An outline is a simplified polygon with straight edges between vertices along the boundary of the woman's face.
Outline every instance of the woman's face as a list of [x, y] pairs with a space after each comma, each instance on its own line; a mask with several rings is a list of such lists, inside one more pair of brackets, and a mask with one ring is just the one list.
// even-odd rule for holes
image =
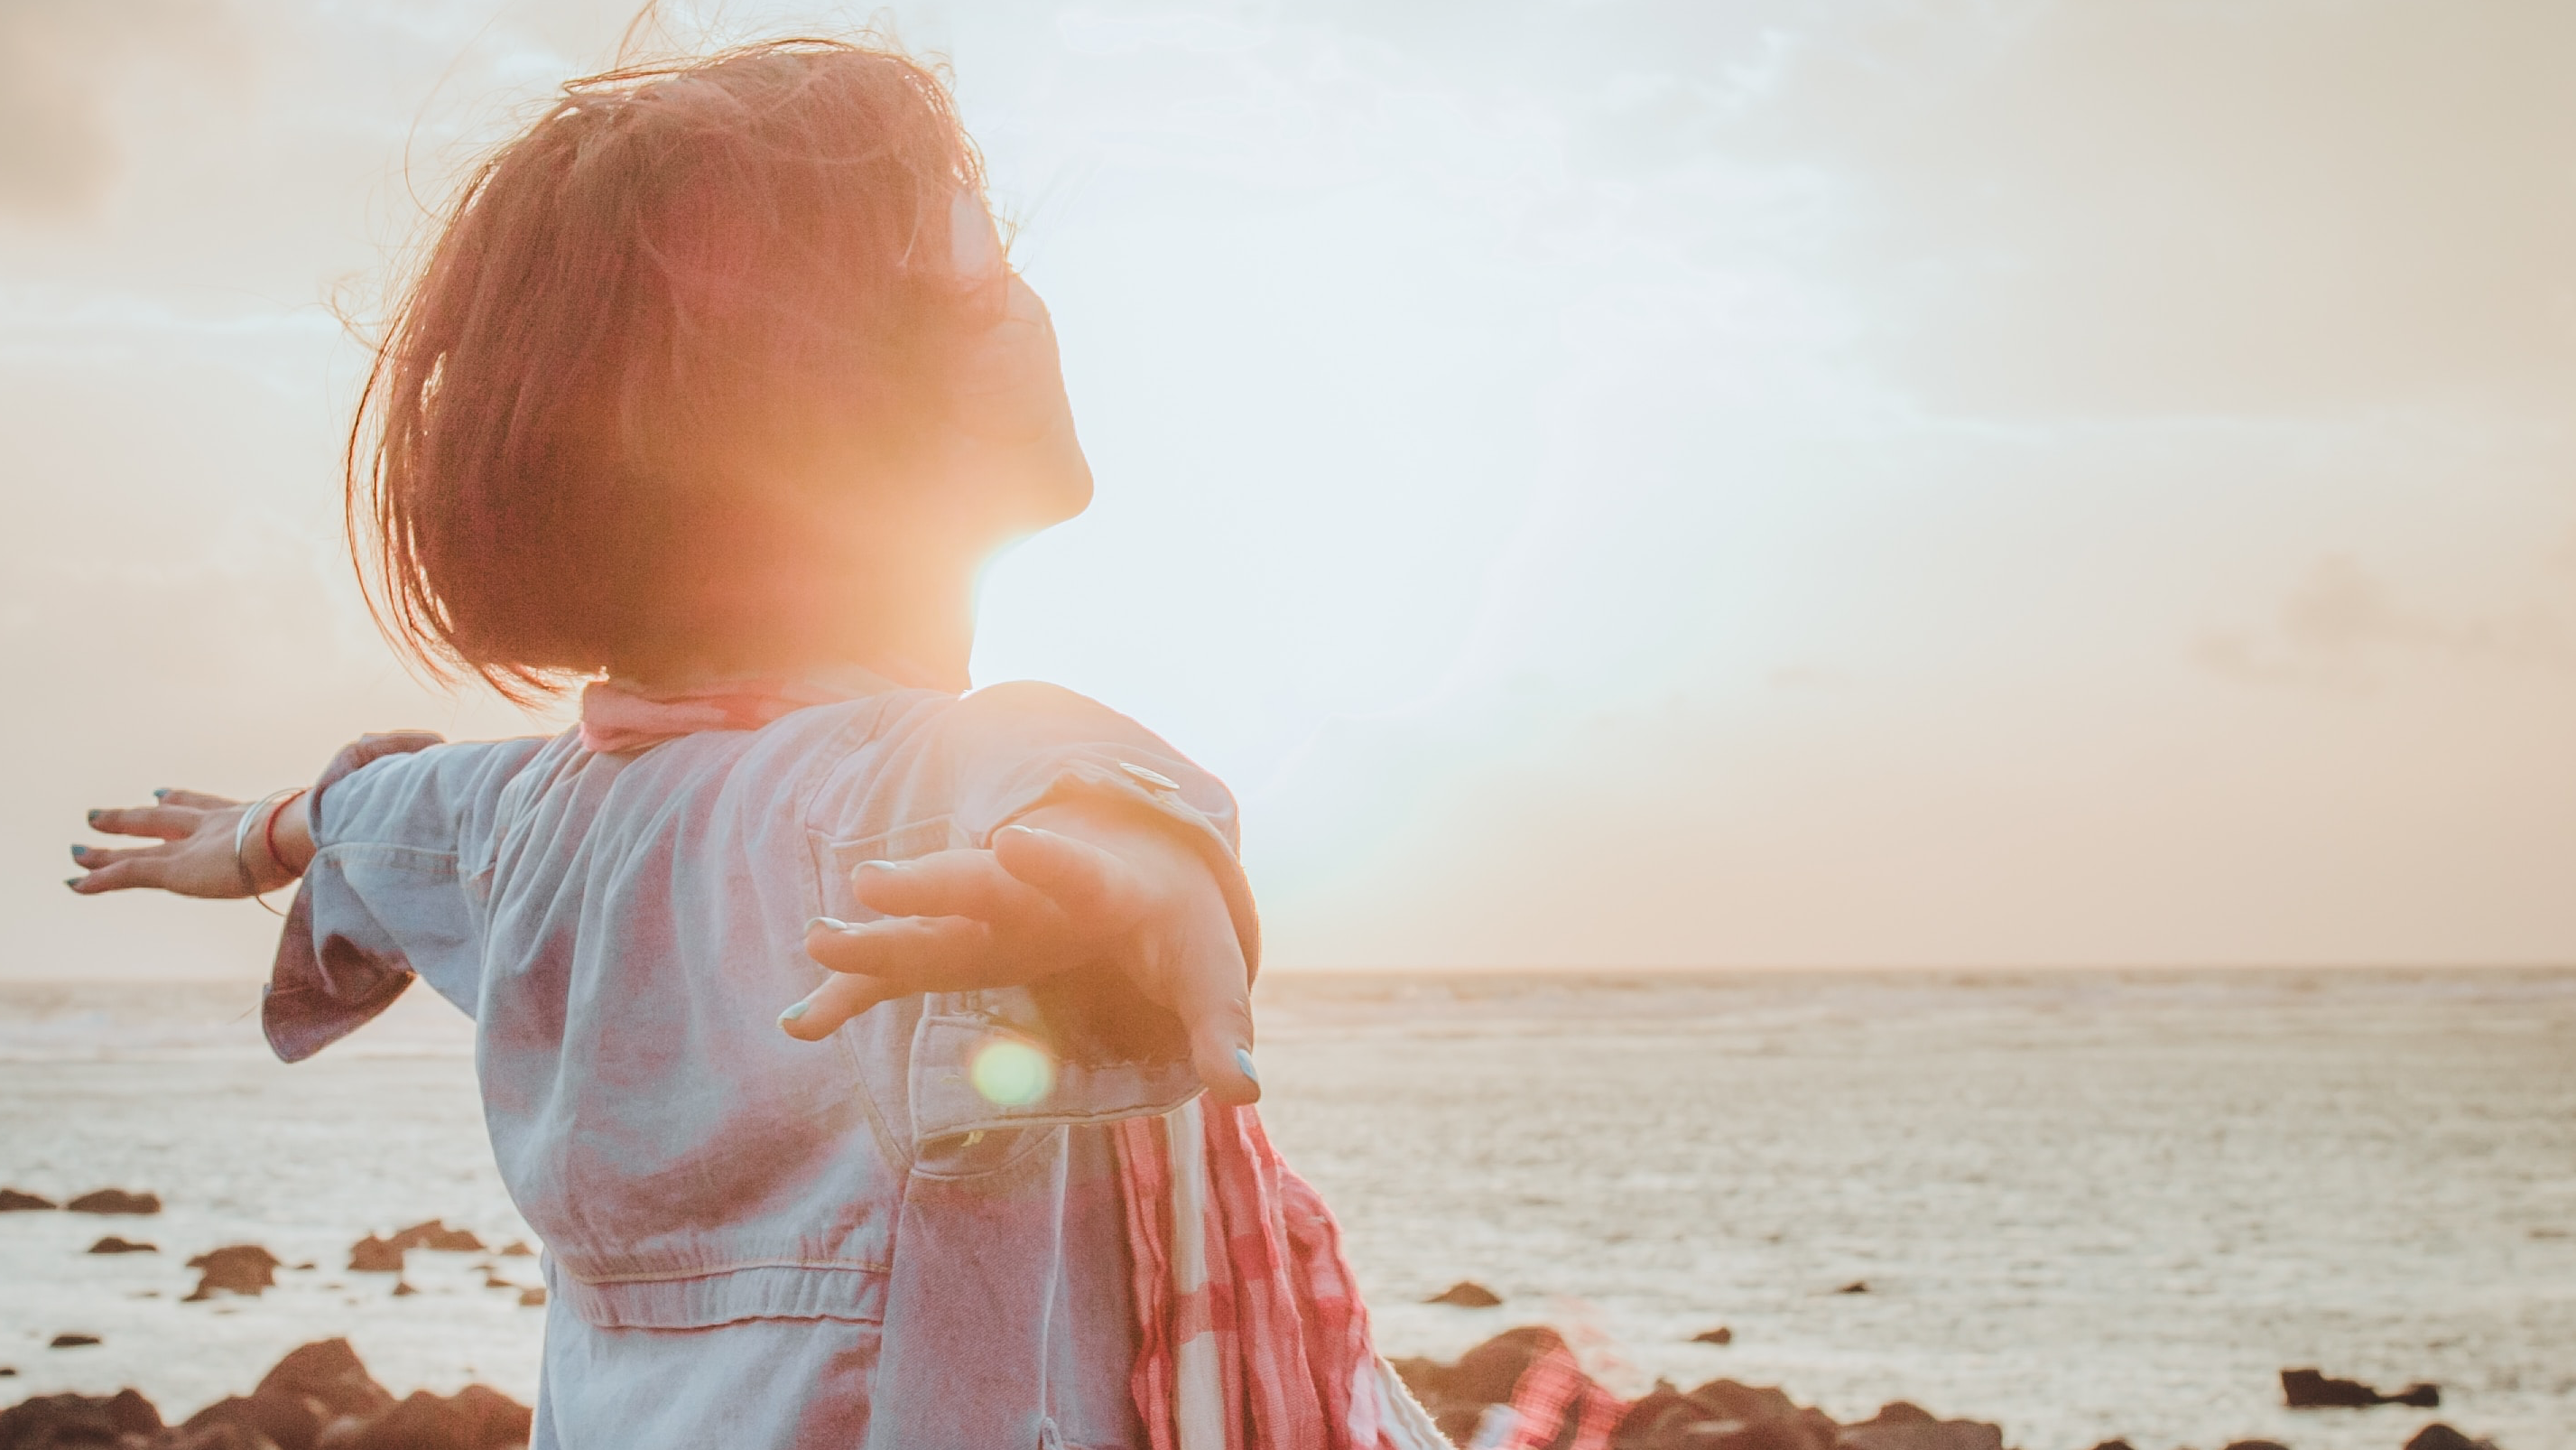
[[953, 262], [960, 277], [1003, 288], [1002, 319], [961, 349], [952, 383], [949, 426], [938, 450], [951, 487], [986, 509], [1014, 535], [1044, 528], [1078, 515], [1090, 502], [1093, 480], [1076, 435], [1063, 382], [1056, 336], [1046, 306], [1026, 280], [1007, 268], [992, 220], [978, 197], [960, 190], [950, 218]]
[[958, 491], [973, 510], [1005, 526], [1013, 534], [1033, 532], [1078, 515], [1091, 500], [1093, 480], [1077, 438], [1063, 382], [1055, 334], [1045, 305], [1022, 277], [1009, 275], [1003, 319], [964, 349], [951, 395], [950, 424], [935, 451], [946, 487]]

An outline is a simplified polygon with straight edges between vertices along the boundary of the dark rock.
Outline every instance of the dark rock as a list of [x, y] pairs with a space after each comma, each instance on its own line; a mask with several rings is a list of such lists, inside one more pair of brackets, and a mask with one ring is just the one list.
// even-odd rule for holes
[[534, 1251], [525, 1242], [515, 1241], [506, 1247], [498, 1251], [502, 1257], [534, 1257]]
[[419, 1390], [370, 1423], [347, 1443], [347, 1450], [493, 1450], [527, 1443], [532, 1427], [532, 1412], [497, 1392], [476, 1384], [448, 1398]]
[[372, 1235], [351, 1244], [349, 1270], [353, 1272], [386, 1272], [400, 1274], [404, 1266], [404, 1248], [395, 1242]]
[[1839, 1295], [1849, 1295], [1866, 1294], [1873, 1291], [1865, 1280], [1855, 1280], [1840, 1287], [1833, 1292]]
[[311, 1450], [330, 1412], [317, 1400], [301, 1394], [279, 1391], [245, 1397], [231, 1397], [204, 1408], [185, 1422], [181, 1429], [194, 1432], [216, 1425], [238, 1425], [255, 1433], [282, 1450]]
[[523, 1307], [543, 1307], [548, 1301], [547, 1291], [542, 1287], [529, 1287], [521, 1291], [518, 1297], [518, 1304]]
[[1435, 1386], [1442, 1383], [1448, 1368], [1429, 1358], [1418, 1356], [1389, 1357], [1388, 1364], [1417, 1400], [1425, 1400], [1440, 1392]]
[[476, 1450], [497, 1447], [524, 1445], [533, 1437], [533, 1410], [499, 1392], [479, 1384], [469, 1384], [449, 1398], [449, 1405], [466, 1418]]
[[275, 1284], [274, 1271], [282, 1262], [262, 1246], [245, 1244], [222, 1247], [194, 1257], [187, 1262], [187, 1267], [202, 1270], [200, 1285], [182, 1302], [198, 1302], [212, 1297], [216, 1290], [256, 1297]]
[[1612, 1439], [1613, 1450], [1834, 1450], [1839, 1427], [1819, 1411], [1801, 1407], [1776, 1388], [1747, 1386], [1721, 1378], [1683, 1394], [1660, 1382], [1652, 1393], [1634, 1403], [1623, 1417]]
[[391, 1297], [406, 1297], [415, 1295], [420, 1292], [407, 1281], [397, 1281], [391, 1292]]
[[1542, 1326], [1525, 1326], [1508, 1330], [1468, 1350], [1454, 1365], [1420, 1358], [1394, 1360], [1392, 1365], [1444, 1434], [1457, 1444], [1466, 1444], [1488, 1405], [1507, 1400], [1521, 1375], [1540, 1354], [1564, 1342], [1554, 1331]]
[[1732, 1422], [1706, 1422], [1690, 1428], [1681, 1439], [1671, 1442], [1680, 1450], [1834, 1450], [1837, 1440], [1837, 1428], [1819, 1412], [1809, 1411], [1796, 1418], [1773, 1420], [1745, 1426]]
[[13, 1366], [0, 1366], [0, 1378], [16, 1377], [18, 1373], [17, 1369]]
[[392, 1408], [395, 1398], [373, 1379], [345, 1337], [305, 1344], [287, 1354], [264, 1376], [252, 1394], [256, 1398], [284, 1395], [304, 1397], [320, 1402], [329, 1415], [370, 1419]]
[[60, 1349], [64, 1348], [94, 1346], [103, 1342], [98, 1336], [79, 1333], [62, 1333], [52, 1337], [48, 1348]]
[[423, 1248], [440, 1251], [461, 1252], [481, 1252], [485, 1247], [474, 1234], [467, 1230], [447, 1228], [441, 1220], [430, 1220], [398, 1231], [390, 1240], [397, 1249]]
[[1773, 1387], [1757, 1387], [1722, 1378], [1710, 1381], [1690, 1391], [1687, 1397], [1707, 1410], [1708, 1418], [1752, 1424], [1792, 1418], [1799, 1413], [1799, 1407], [1782, 1391]]
[[2417, 1382], [2393, 1395], [2387, 1396], [2384, 1402], [2416, 1408], [2437, 1408], [2441, 1405], [2439, 1385], [2423, 1382]]
[[58, 1205], [53, 1201], [44, 1197], [12, 1188], [0, 1187], [0, 1212], [47, 1210], [57, 1209]]
[[1707, 1418], [1706, 1412], [1667, 1382], [1659, 1381], [1649, 1393], [1628, 1405], [1610, 1435], [1610, 1450], [1659, 1450], [1678, 1441], [1693, 1425]]
[[129, 1241], [114, 1235], [108, 1235], [96, 1241], [86, 1252], [95, 1255], [106, 1255], [136, 1253], [158, 1253], [157, 1244]]
[[2288, 1450], [2288, 1447], [2282, 1445], [2278, 1442], [2257, 1439], [2232, 1442], [2223, 1450]]
[[1424, 1300], [1426, 1304], [1444, 1304], [1458, 1307], [1479, 1308], [1496, 1307], [1503, 1302], [1502, 1298], [1485, 1287], [1472, 1281], [1461, 1281], [1449, 1288]]
[[107, 1215], [152, 1215], [162, 1212], [162, 1204], [157, 1195], [149, 1192], [139, 1193], [109, 1187], [73, 1198], [64, 1206], [67, 1211]]
[[276, 1443], [249, 1426], [235, 1422], [224, 1421], [180, 1430], [157, 1444], [157, 1450], [283, 1450]]
[[1721, 1346], [1731, 1344], [1733, 1338], [1732, 1329], [1723, 1325], [1699, 1333], [1693, 1336], [1691, 1342], [1717, 1345]]
[[109, 1398], [66, 1394], [33, 1397], [0, 1413], [0, 1447], [12, 1450], [67, 1450], [76, 1446], [116, 1446], [124, 1436], [154, 1436], [164, 1428], [156, 1407], [140, 1394], [128, 1388]]
[[2392, 1403], [2421, 1408], [2438, 1408], [2440, 1401], [2439, 1386], [2427, 1383], [2415, 1383], [2392, 1396], [2360, 1382], [2327, 1376], [2313, 1368], [2283, 1369], [2280, 1374], [2286, 1405], [2291, 1408], [2360, 1408]]
[[1834, 1444], [1838, 1450], [2003, 1450], [2002, 1432], [1997, 1425], [1961, 1420], [1943, 1421], [1909, 1402], [1897, 1402], [1884, 1406], [1872, 1420], [1842, 1428]]
[[106, 1406], [108, 1416], [121, 1433], [143, 1435], [158, 1433], [163, 1427], [163, 1421], [154, 1403], [133, 1388], [125, 1388], [107, 1399]]
[[2493, 1441], [2484, 1439], [2473, 1440], [2453, 1427], [2441, 1422], [2434, 1422], [2427, 1425], [2406, 1443], [2404, 1450], [2498, 1450]]
[[2136, 1450], [2133, 1446], [2123, 1438], [2098, 1443], [2092, 1450]]
[[1508, 1330], [1466, 1351], [1449, 1371], [1447, 1386], [1449, 1396], [1481, 1404], [1507, 1401], [1520, 1377], [1537, 1357], [1564, 1342], [1556, 1331], [1543, 1326], [1525, 1326]]

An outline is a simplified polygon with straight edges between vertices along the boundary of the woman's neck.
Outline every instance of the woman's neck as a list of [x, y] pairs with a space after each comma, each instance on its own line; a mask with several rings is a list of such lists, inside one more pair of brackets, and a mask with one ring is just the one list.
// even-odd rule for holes
[[746, 625], [747, 640], [716, 653], [681, 655], [611, 667], [610, 673], [662, 689], [688, 688], [724, 680], [816, 677], [855, 667], [905, 687], [961, 692], [967, 689], [974, 634], [973, 577], [971, 571], [945, 572], [935, 578], [916, 568], [896, 578], [875, 570], [851, 570], [869, 580], [866, 590], [798, 589], [771, 600], [763, 623]]
[[858, 665], [902, 686], [957, 692], [967, 690], [975, 626], [973, 568], [917, 569], [902, 572], [871, 570], [870, 586], [855, 598], [844, 592], [806, 613], [815, 625], [804, 638], [795, 640], [789, 667], [800, 670]]

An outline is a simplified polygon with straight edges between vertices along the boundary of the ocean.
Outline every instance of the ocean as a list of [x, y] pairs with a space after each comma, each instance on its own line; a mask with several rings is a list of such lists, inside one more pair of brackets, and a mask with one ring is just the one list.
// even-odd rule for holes
[[[2576, 1448], [2576, 971], [2353, 971], [1467, 975], [1273, 974], [1260, 989], [1265, 1118], [1283, 1151], [1336, 1205], [1386, 1353], [1449, 1356], [1512, 1324], [1553, 1323], [1622, 1392], [1722, 1377], [1775, 1385], [1848, 1421], [1891, 1399], [1998, 1423], [2021, 1450], [2082, 1450], [2116, 1434], [2147, 1450], [2269, 1437], [2299, 1450], [2393, 1450], [2436, 1417], [2511, 1450]], [[259, 1049], [250, 986], [22, 985], [0, 988], [0, 1183], [60, 1197], [110, 1184], [160, 1193], [158, 1217], [0, 1214], [0, 1404], [34, 1392], [136, 1385], [173, 1412], [243, 1389], [293, 1344], [346, 1334], [388, 1386], [450, 1390], [475, 1379], [532, 1399], [542, 1314], [486, 1278], [533, 1284], [532, 1260], [415, 1252], [403, 1298], [385, 1276], [344, 1272], [351, 1240], [435, 1216], [499, 1245], [528, 1235], [500, 1187], [483, 1135], [462, 1021], [423, 991], [316, 1061], [288, 1069]], [[2382, 1385], [2437, 1381], [2441, 1410], [2289, 1411], [2277, 1371], [2301, 1365]], [[292, 1265], [264, 1298], [187, 1303], [189, 1255], [231, 1242], [263, 1243]], [[1419, 1302], [1465, 1278], [1504, 1298], [1485, 1310]], [[86, 1255], [108, 1233], [158, 1243], [157, 1254]], [[62, 1332], [98, 1335], [96, 1347], [47, 1349]]]

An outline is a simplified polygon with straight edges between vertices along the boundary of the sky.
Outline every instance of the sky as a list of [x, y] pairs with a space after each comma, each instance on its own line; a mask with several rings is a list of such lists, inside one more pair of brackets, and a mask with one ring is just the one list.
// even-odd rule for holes
[[[948, 62], [1023, 270], [1051, 304], [1100, 498], [1087, 516], [1015, 548], [986, 574], [975, 679], [1055, 679], [1144, 720], [1235, 786], [1274, 967], [2447, 965], [2576, 962], [2576, 89], [2576, 11], [2550, 0], [2177, 0], [2156, 4], [1526, 0], [1137, 4], [666, 5], [666, 44], [881, 23]], [[588, 0], [0, 0], [0, 920], [0, 977], [256, 976], [275, 925], [254, 906], [64, 893], [81, 811], [167, 785], [249, 794], [304, 780], [357, 732], [413, 724], [481, 737], [559, 725], [411, 679], [372, 632], [340, 547], [337, 468], [370, 320], [463, 166], [572, 77], [614, 62], [634, 8]]]

